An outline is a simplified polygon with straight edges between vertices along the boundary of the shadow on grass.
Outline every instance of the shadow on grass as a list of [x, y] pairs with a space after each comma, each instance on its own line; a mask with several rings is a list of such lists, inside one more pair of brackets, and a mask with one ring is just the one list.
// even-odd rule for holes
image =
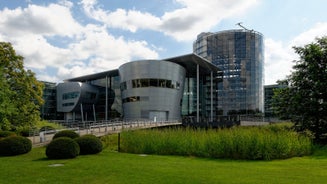
[[316, 145], [314, 148], [314, 149], [313, 153], [311, 157], [315, 159], [327, 159], [327, 145]]
[[44, 157], [42, 158], [35, 159], [32, 161], [48, 161], [53, 160], [46, 157]]

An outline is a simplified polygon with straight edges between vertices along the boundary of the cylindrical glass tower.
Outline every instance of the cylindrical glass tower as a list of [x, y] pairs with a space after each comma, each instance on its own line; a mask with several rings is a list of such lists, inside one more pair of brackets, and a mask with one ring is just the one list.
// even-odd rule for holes
[[200, 33], [193, 45], [193, 52], [207, 59], [222, 70], [223, 70], [223, 82], [218, 84], [218, 105], [217, 109], [218, 115], [249, 114], [259, 113], [263, 111], [263, 103], [264, 65], [264, 51], [263, 36], [261, 33], [251, 30], [228, 30], [215, 33]]

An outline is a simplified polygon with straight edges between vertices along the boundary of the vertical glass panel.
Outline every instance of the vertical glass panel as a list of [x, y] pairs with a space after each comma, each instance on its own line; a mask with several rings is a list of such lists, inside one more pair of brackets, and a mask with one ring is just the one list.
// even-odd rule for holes
[[167, 88], [171, 88], [172, 86], [172, 81], [170, 80], [166, 80], [166, 86]]
[[139, 79], [134, 79], [136, 80], [132, 80], [132, 84], [133, 88], [136, 88], [141, 87], [141, 84]]
[[159, 83], [158, 86], [161, 87], [166, 87], [166, 80], [163, 79], [159, 79]]
[[122, 91], [127, 89], [127, 85], [126, 82], [121, 83], [121, 87], [120, 85]]
[[149, 79], [140, 79], [141, 87], [149, 87]]
[[158, 87], [158, 79], [149, 79], [149, 86], [154, 87]]

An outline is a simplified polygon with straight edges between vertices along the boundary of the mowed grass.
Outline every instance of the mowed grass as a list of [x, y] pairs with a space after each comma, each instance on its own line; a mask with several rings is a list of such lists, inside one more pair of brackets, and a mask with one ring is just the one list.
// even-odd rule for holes
[[[258, 183], [298, 183], [311, 183], [318, 184], [327, 182], [327, 148], [321, 148], [315, 151], [313, 155], [282, 160], [264, 161], [251, 161], [212, 159], [193, 157], [148, 155], [121, 153], [112, 151], [113, 147], [108, 146], [99, 154], [95, 155], [79, 156], [75, 159], [61, 160], [48, 160], [45, 155], [45, 148], [33, 148], [31, 152], [24, 155], [8, 157], [0, 157], [0, 183], [9, 184], [22, 183], [26, 184], [81, 183], [89, 184], [98, 183], [159, 183], [226, 183], [230, 184], [235, 183], [249, 183], [253, 184]], [[55, 168], [50, 166], [54, 164], [64, 164]]]

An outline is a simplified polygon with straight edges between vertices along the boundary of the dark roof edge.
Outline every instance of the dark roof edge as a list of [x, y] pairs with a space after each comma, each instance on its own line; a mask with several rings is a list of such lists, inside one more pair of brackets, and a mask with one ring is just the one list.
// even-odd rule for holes
[[213, 64], [208, 60], [194, 53], [189, 53], [191, 54], [187, 54], [175, 57], [164, 59], [162, 60], [164, 60], [176, 63], [185, 63], [183, 62], [177, 62], [177, 60], [183, 60], [181, 59], [186, 58], [191, 57], [193, 62], [200, 65], [203, 68], [212, 71], [217, 72], [222, 71], [222, 70]]
[[[189, 53], [191, 54], [187, 54], [179, 56], [163, 59], [159, 59], [157, 60], [167, 61], [182, 65], [188, 69], [194, 70], [194, 65], [191, 63], [200, 64], [198, 65], [207, 71], [219, 72], [221, 70], [206, 59], [194, 53]], [[83, 82], [92, 80], [106, 77], [107, 76], [118, 76], [119, 74], [118, 68], [113, 70], [110, 70], [97, 73], [68, 79], [65, 79], [64, 82]]]

